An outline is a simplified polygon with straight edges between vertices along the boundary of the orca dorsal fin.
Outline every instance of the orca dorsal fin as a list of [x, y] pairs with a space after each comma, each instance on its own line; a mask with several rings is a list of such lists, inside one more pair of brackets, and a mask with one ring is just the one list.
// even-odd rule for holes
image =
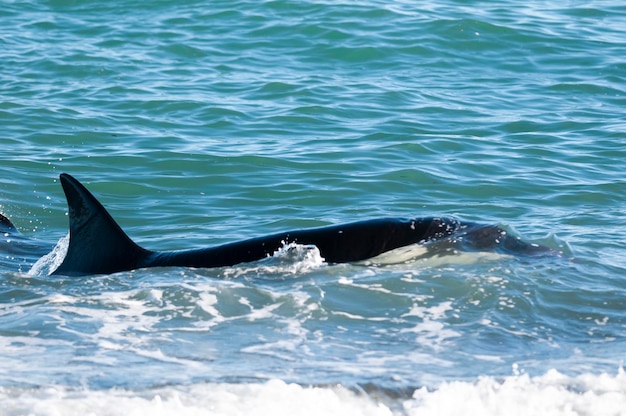
[[152, 252], [142, 248], [131, 240], [96, 198], [77, 180], [68, 174], [60, 174], [60, 180], [68, 202], [70, 239], [67, 253], [62, 263], [52, 274], [74, 276], [94, 274], [106, 274], [139, 268]]

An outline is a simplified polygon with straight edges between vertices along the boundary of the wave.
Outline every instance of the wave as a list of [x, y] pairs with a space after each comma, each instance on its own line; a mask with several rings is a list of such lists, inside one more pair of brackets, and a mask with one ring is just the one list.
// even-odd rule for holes
[[180, 416], [205, 414], [220, 415], [347, 415], [389, 416], [394, 415], [418, 416], [475, 415], [488, 416], [509, 415], [551, 415], [555, 416], [588, 415], [626, 415], [626, 373], [620, 368], [616, 374], [586, 374], [570, 377], [553, 369], [540, 376], [532, 377], [526, 374], [517, 374], [501, 379], [485, 376], [472, 381], [448, 381], [433, 389], [424, 387], [411, 390], [408, 394], [402, 391], [397, 392], [369, 387], [361, 389], [349, 389], [342, 386], [305, 386], [276, 379], [261, 383], [199, 383], [188, 385], [166, 386], [140, 390], [125, 390], [116, 388], [102, 391], [69, 388], [58, 386], [36, 389], [0, 388], [0, 400], [3, 404], [3, 415], [9, 416], [27, 414], [47, 415], [62, 414], [118, 415], [157, 415], [176, 414]]

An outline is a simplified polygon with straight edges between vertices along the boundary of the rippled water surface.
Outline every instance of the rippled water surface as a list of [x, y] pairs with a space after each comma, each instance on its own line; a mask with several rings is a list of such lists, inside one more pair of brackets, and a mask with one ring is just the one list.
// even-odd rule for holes
[[[35, 1], [3, 3], [0, 30], [0, 209], [23, 232], [21, 237], [5, 236], [0, 250], [0, 414], [107, 413], [110, 400], [120, 402], [119, 414], [212, 411], [217, 414], [286, 414], [305, 402], [314, 414], [570, 414], [625, 414], [626, 383], [622, 369], [626, 351], [626, 250], [626, 7], [618, 2], [426, 2], [175, 2], [163, 0], [145, 2]], [[131, 237], [144, 246], [161, 250], [203, 247], [285, 230], [375, 218], [447, 215], [498, 226], [529, 241], [562, 251], [563, 256], [535, 259], [484, 252], [436, 256], [408, 255], [374, 263], [327, 265], [311, 247], [294, 247], [261, 262], [221, 269], [162, 268], [75, 279], [27, 272], [67, 234], [66, 202], [58, 180], [60, 172], [69, 172], [91, 189]], [[453, 408], [464, 397], [465, 408]]]

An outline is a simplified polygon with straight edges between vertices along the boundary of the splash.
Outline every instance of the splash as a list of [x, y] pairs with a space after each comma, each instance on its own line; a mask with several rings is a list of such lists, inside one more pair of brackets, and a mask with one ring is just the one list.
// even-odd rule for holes
[[271, 258], [276, 265], [291, 273], [298, 273], [319, 267], [325, 262], [321, 255], [319, 249], [313, 245], [304, 245], [293, 243], [288, 244], [284, 245], [275, 252]]
[[228, 268], [224, 271], [224, 276], [228, 278], [234, 278], [251, 273], [255, 274], [272, 275], [294, 275], [304, 273], [308, 271], [316, 269], [323, 265], [325, 261], [317, 247], [313, 245], [305, 245], [294, 243], [289, 243], [282, 246], [269, 257], [260, 261]]
[[45, 276], [50, 275], [53, 271], [57, 269], [64, 259], [68, 249], [70, 236], [69, 233], [67, 235], [61, 238], [51, 252], [41, 257], [31, 268], [27, 274], [30, 276]]

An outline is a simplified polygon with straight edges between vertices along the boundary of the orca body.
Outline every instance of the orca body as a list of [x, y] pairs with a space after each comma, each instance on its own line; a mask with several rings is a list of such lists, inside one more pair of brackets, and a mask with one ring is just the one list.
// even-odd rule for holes
[[377, 219], [324, 227], [284, 232], [203, 249], [161, 252], [146, 250], [131, 240], [101, 204], [78, 180], [67, 174], [61, 174], [60, 179], [68, 202], [70, 238], [67, 253], [62, 263], [52, 274], [74, 276], [112, 273], [151, 267], [165, 267], [170, 266], [204, 268], [224, 267], [259, 260], [270, 256], [286, 244], [293, 243], [316, 246], [327, 263], [339, 263], [354, 262], [371, 258], [388, 251], [413, 244], [438, 240], [455, 235], [468, 240], [478, 249], [488, 248], [506, 252], [529, 254], [540, 254], [553, 251], [547, 248], [527, 243], [515, 237], [511, 237], [499, 227], [465, 223], [449, 217], [439, 217], [406, 219], [392, 218]]
[[19, 232], [15, 226], [13, 224], [7, 217], [2, 214], [0, 214], [0, 233], [2, 233], [6, 235], [18, 234]]
[[0, 213], [0, 265], [4, 266], [17, 263], [20, 270], [38, 258], [50, 252], [52, 245], [49, 243], [30, 238], [22, 234], [12, 222], [4, 215]]

